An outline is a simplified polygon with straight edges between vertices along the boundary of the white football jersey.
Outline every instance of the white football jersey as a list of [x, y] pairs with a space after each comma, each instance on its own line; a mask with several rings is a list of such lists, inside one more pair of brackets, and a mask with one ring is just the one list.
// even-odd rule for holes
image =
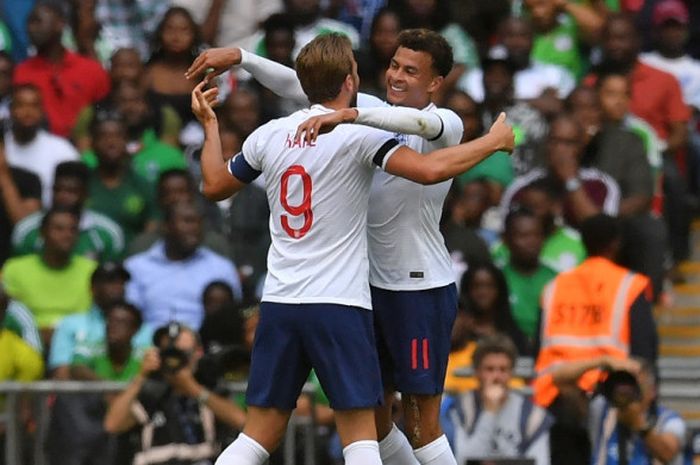
[[[379, 170], [373, 178], [368, 211], [368, 229], [371, 285], [385, 290], [422, 290], [444, 286], [454, 282], [451, 260], [445, 245], [439, 226], [444, 201], [453, 180], [433, 185], [422, 185]], [[396, 134], [397, 141], [421, 153], [428, 153], [434, 150], [458, 144], [462, 139], [463, 127], [461, 119], [451, 110], [438, 108], [432, 103], [422, 110], [437, 113], [443, 122], [443, 131], [432, 142], [420, 136]], [[364, 105], [371, 102], [358, 98], [358, 105]], [[376, 101], [372, 101], [372, 106], [377, 106]]]
[[261, 301], [297, 304], [306, 303], [326, 303], [346, 305], [372, 309], [368, 283], [369, 266], [368, 261], [366, 223], [369, 193], [375, 166], [383, 166], [399, 145], [391, 133], [354, 125], [341, 125], [331, 133], [319, 137], [312, 147], [292, 140], [298, 125], [310, 117], [332, 111], [318, 104], [283, 118], [271, 121], [254, 131], [243, 144], [242, 152], [229, 163], [229, 171], [242, 181], [249, 182], [260, 172], [264, 173], [266, 190], [270, 209], [270, 229], [272, 240], [268, 255], [268, 271]]

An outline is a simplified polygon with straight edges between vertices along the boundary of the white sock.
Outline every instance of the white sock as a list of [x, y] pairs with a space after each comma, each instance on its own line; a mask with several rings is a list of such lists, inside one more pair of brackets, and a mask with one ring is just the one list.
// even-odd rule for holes
[[256, 441], [241, 432], [236, 439], [220, 454], [214, 465], [261, 465], [267, 461], [269, 457], [269, 453]]
[[449, 443], [445, 435], [444, 434], [432, 442], [420, 448], [413, 451], [415, 457], [421, 465], [457, 465], [457, 463], [453, 453], [450, 448]]
[[419, 465], [414, 455], [413, 450], [407, 438], [394, 423], [390, 432], [383, 440], [379, 442], [379, 449], [381, 460], [384, 465]]
[[343, 449], [343, 454], [345, 465], [381, 465], [381, 461], [379, 451], [379, 446], [377, 441], [369, 440], [362, 440], [360, 441], [356, 441], [350, 444]]

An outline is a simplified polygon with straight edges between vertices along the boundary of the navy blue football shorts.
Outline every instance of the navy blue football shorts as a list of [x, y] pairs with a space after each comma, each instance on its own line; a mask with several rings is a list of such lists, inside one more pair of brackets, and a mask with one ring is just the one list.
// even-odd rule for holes
[[414, 291], [392, 291], [371, 287], [377, 345], [382, 373], [383, 386], [388, 389], [393, 389], [405, 394], [435, 395], [443, 392], [447, 364], [450, 348], [451, 333], [457, 310], [457, 292], [454, 283], [444, 287]]
[[313, 368], [333, 409], [340, 410], [376, 407], [382, 403], [381, 373], [377, 355], [371, 310], [356, 307], [332, 304], [287, 304], [264, 302], [260, 306], [260, 319], [255, 336], [246, 399], [248, 405], [289, 410], [294, 409], [302, 388]]

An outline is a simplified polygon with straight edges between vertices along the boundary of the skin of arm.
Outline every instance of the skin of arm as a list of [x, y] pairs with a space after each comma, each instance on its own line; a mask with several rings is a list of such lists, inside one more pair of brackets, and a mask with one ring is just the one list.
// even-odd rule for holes
[[667, 142], [668, 150], [670, 152], [674, 152], [679, 149], [685, 147], [687, 144], [688, 137], [687, 124], [686, 122], [670, 122], [669, 135]]
[[599, 39], [606, 19], [595, 9], [592, 6], [584, 4], [577, 4], [570, 0], [560, 0], [560, 9], [570, 14], [574, 19], [580, 30], [581, 37], [587, 44], [595, 44]]
[[213, 44], [217, 35], [219, 27], [221, 16], [225, 2], [222, 0], [212, 0], [209, 10], [201, 26], [202, 36], [203, 43]]
[[552, 373], [553, 382], [558, 386], [563, 386], [575, 384], [582, 375], [588, 371], [594, 369], [624, 370], [634, 374], [638, 373], [640, 365], [637, 361], [630, 359], [618, 359], [605, 355], [593, 359], [577, 361], [569, 361], [558, 366]]
[[41, 199], [31, 198], [26, 199], [22, 198], [17, 187], [12, 178], [11, 172], [6, 160], [4, 151], [4, 147], [0, 146], [0, 195], [9, 217], [12, 223], [16, 223], [27, 216], [37, 211], [41, 208]]
[[[677, 455], [680, 450], [681, 445], [677, 437], [673, 434], [668, 432], [664, 433], [653, 428], [643, 436], [644, 443], [654, 457], [664, 463], [668, 463]], [[618, 418], [619, 421], [633, 431], [638, 432], [644, 430], [648, 425], [647, 419], [644, 406], [639, 402], [632, 402], [618, 412]]]
[[648, 211], [652, 199], [648, 196], [639, 194], [640, 195], [634, 195], [621, 200], [620, 204], [619, 213], [620, 217], [627, 217]]
[[230, 174], [226, 166], [227, 161], [223, 156], [217, 118], [211, 106], [216, 101], [218, 90], [214, 88], [201, 92], [206, 82], [202, 81], [195, 89], [192, 94], [192, 110], [204, 128], [205, 138], [201, 156], [201, 163], [203, 182], [202, 192], [208, 199], [217, 201], [225, 199], [242, 189], [246, 185]]
[[446, 180], [465, 172], [498, 150], [511, 152], [514, 146], [514, 135], [511, 127], [505, 123], [506, 115], [502, 113], [485, 136], [466, 143], [433, 151], [426, 155], [422, 155], [404, 146], [396, 150], [386, 163], [385, 169], [388, 172], [422, 184], [435, 184]]

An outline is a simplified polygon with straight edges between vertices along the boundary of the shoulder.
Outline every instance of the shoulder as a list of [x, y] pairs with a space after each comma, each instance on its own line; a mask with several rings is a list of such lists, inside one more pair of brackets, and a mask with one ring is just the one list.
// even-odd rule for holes
[[24, 255], [26, 256], [15, 257], [8, 259], [5, 263], [2, 270], [2, 275], [6, 276], [20, 270], [26, 270], [32, 268], [39, 268], [39, 262], [36, 254]]
[[388, 107], [389, 105], [388, 103], [375, 96], [369, 94], [363, 93], [357, 93], [357, 107], [361, 108], [382, 107]]
[[205, 260], [215, 266], [228, 269], [233, 268], [232, 262], [227, 258], [219, 254], [213, 250], [206, 246], [200, 246], [198, 252], [203, 260]]
[[38, 229], [45, 212], [37, 211], [24, 218], [17, 223], [14, 228], [13, 232], [13, 236], [20, 240], [32, 232]]
[[576, 230], [570, 227], [566, 226], [559, 228], [559, 234], [563, 237], [564, 237], [573, 241], [579, 242], [581, 241], [581, 237], [580, 233]]
[[77, 269], [83, 270], [88, 272], [92, 272], [97, 266], [97, 261], [84, 257], [84, 256], [77, 255], [73, 257], [73, 266]]
[[64, 159], [77, 160], [79, 156], [78, 152], [68, 140], [45, 131], [41, 131], [40, 134], [42, 144], [48, 148], [50, 145], [50, 154], [56, 159]]

